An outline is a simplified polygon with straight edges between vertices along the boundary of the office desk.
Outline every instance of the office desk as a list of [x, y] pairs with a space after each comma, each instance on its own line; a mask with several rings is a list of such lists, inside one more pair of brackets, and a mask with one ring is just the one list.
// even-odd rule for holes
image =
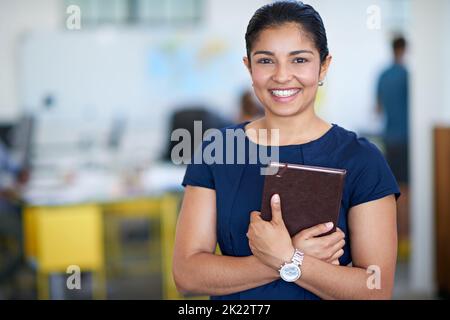
[[51, 273], [66, 273], [68, 267], [72, 265], [80, 266], [81, 271], [92, 272], [94, 276], [93, 299], [106, 299], [104, 225], [104, 215], [113, 210], [114, 214], [133, 215], [133, 212], [145, 212], [150, 217], [159, 218], [161, 239], [161, 265], [163, 285], [163, 299], [180, 299], [173, 280], [171, 270], [176, 220], [178, 212], [179, 195], [167, 193], [159, 196], [125, 200], [107, 203], [78, 204], [58, 206], [29, 206], [25, 208], [24, 217], [25, 239], [25, 251], [27, 259], [35, 265], [38, 275], [38, 299], [50, 299], [48, 278]]
[[[133, 216], [139, 215], [159, 220], [161, 238], [160, 243], [162, 279], [163, 287], [163, 299], [177, 299], [181, 298], [174, 284], [171, 270], [175, 231], [179, 203], [181, 196], [180, 192], [153, 191], [139, 195], [120, 197], [100, 197], [96, 201], [91, 198], [89, 202], [77, 201], [65, 201], [61, 198], [55, 197], [58, 201], [54, 203], [39, 202], [26, 204], [24, 211], [25, 251], [27, 260], [35, 266], [38, 276], [37, 286], [39, 299], [48, 299], [52, 297], [49, 286], [49, 275], [53, 273], [66, 273], [68, 267], [72, 265], [80, 266], [81, 272], [92, 272], [93, 278], [93, 299], [106, 299], [105, 248], [105, 219], [106, 215]], [[117, 241], [113, 241], [113, 246], [117, 246]]]

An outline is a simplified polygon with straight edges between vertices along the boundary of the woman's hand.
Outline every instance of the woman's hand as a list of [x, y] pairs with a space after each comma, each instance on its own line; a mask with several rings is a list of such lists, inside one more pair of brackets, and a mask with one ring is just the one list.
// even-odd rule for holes
[[249, 245], [253, 255], [265, 264], [274, 269], [278, 270], [283, 263], [291, 260], [295, 250], [293, 246], [292, 241], [282, 218], [279, 195], [274, 195], [271, 200], [272, 214], [272, 221], [264, 221], [260, 216], [260, 212], [254, 211], [251, 214], [250, 223], [247, 235], [249, 241]]
[[295, 235], [292, 239], [294, 247], [306, 254], [326, 262], [339, 265], [339, 258], [343, 255], [344, 251], [343, 248], [345, 244], [345, 234], [337, 227], [337, 231], [327, 236], [319, 237], [318, 236], [329, 231], [333, 226], [332, 222], [325, 224], [320, 224], [310, 228], [303, 230]]

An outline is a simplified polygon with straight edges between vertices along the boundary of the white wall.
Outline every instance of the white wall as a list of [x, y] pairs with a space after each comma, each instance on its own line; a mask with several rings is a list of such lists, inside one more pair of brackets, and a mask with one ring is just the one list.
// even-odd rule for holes
[[249, 20], [256, 10], [263, 5], [271, 1], [265, 0], [230, 0], [226, 1], [222, 0], [207, 0], [206, 3], [205, 26], [212, 29], [217, 30], [227, 31], [231, 33], [235, 33], [237, 37], [241, 39], [240, 43], [245, 47], [244, 35]]
[[[380, 71], [390, 60], [390, 51], [388, 46], [389, 26], [393, 12], [390, 0], [347, 0], [345, 11], [339, 2], [329, 0], [309, 1], [323, 16], [329, 37], [330, 47], [334, 60], [321, 96], [321, 102], [318, 107], [319, 113], [329, 120], [353, 130], [375, 131], [379, 127], [373, 117], [374, 95], [375, 80]], [[0, 22], [5, 26], [0, 34], [0, 45], [7, 45], [0, 63], [3, 71], [0, 75], [1, 91], [0, 96], [0, 119], [15, 117], [21, 109], [17, 89], [17, 63], [15, 51], [18, 47], [17, 35], [27, 30], [63, 29], [61, 20], [65, 13], [61, 0], [47, 0], [37, 1], [29, 0], [11, 1], [0, 1]], [[202, 29], [225, 33], [232, 37], [236, 46], [245, 55], [244, 33], [249, 19], [256, 9], [269, 1], [263, 0], [231, 0], [227, 1], [217, 0], [206, 1], [205, 22], [201, 25]], [[378, 30], [369, 30], [366, 25], [368, 16], [366, 11], [368, 7], [375, 4], [382, 9], [382, 28]], [[236, 62], [241, 65], [241, 60]]]
[[18, 52], [18, 47], [21, 35], [28, 31], [43, 30], [50, 30], [55, 29], [59, 25], [62, 14], [59, 0], [1, 0], [0, 3], [0, 102], [0, 122], [5, 121], [10, 121], [16, 118], [20, 112], [20, 108], [18, 100], [17, 84], [18, 62], [17, 58]]
[[413, 290], [427, 294], [432, 294], [435, 289], [435, 228], [434, 224], [433, 157], [433, 140], [432, 131], [435, 123], [442, 122], [450, 123], [449, 98], [448, 89], [450, 85], [449, 77], [450, 71], [448, 36], [450, 30], [448, 22], [450, 18], [450, 4], [448, 0], [437, 0], [433, 1], [413, 0], [411, 35], [412, 54], [411, 109], [410, 119], [411, 123], [411, 184], [412, 188], [411, 201], [412, 255], [410, 279]]
[[[441, 45], [445, 53], [445, 57], [450, 57], [450, 41], [448, 41], [450, 29], [450, 1], [446, 1], [444, 10], [445, 14], [444, 29], [442, 29], [447, 31], [442, 34], [446, 35], [446, 39], [441, 41]], [[445, 90], [446, 97], [442, 106], [443, 109], [442, 112], [443, 117], [448, 125], [450, 122], [450, 90]], [[450, 63], [448, 63], [448, 60], [444, 60], [446, 64], [446, 68], [443, 73], [445, 78], [444, 77], [444, 82], [449, 89], [450, 85]]]

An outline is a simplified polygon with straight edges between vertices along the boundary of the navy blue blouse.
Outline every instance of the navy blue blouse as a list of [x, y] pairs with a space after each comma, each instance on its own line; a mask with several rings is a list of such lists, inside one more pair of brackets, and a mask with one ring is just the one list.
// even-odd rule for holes
[[[393, 194], [398, 198], [400, 194], [397, 183], [383, 156], [374, 144], [333, 123], [332, 128], [318, 139], [304, 144], [279, 146], [279, 162], [346, 169], [347, 171], [338, 224], [339, 228], [346, 234], [344, 254], [339, 260], [341, 265], [347, 265], [352, 261], [350, 249], [351, 245], [348, 229], [348, 212], [351, 207]], [[236, 256], [240, 257], [252, 255], [246, 235], [250, 219], [250, 211], [260, 211], [264, 181], [264, 175], [260, 175], [260, 169], [264, 166], [258, 156], [257, 163], [249, 161], [249, 155], [246, 151], [245, 164], [207, 164], [203, 162], [199, 164], [189, 164], [182, 184], [214, 189], [216, 193], [217, 221], [217, 237], [220, 248], [223, 255]], [[319, 299], [319, 297], [294, 283], [289, 283], [280, 279], [268, 284], [245, 291], [223, 296], [210, 297], [214, 299], [281, 299], [285, 300], [300, 299]], [[223, 136], [223, 158], [226, 159], [226, 149], [225, 129], [243, 130], [247, 122], [221, 129]], [[256, 145], [245, 136], [245, 145], [248, 152], [251, 143], [256, 149], [261, 146]], [[197, 152], [204, 150], [207, 145], [215, 141], [213, 137], [211, 141], [205, 140]], [[234, 159], [237, 160], [238, 153], [234, 142]]]

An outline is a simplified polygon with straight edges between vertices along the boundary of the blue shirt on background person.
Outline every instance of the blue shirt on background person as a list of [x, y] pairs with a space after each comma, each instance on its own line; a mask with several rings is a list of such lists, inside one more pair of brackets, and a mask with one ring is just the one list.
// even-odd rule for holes
[[389, 143], [407, 143], [408, 139], [408, 72], [405, 66], [399, 63], [395, 63], [385, 70], [380, 76], [377, 87], [377, 92], [378, 100], [384, 111], [386, 122], [383, 137], [384, 140]]

